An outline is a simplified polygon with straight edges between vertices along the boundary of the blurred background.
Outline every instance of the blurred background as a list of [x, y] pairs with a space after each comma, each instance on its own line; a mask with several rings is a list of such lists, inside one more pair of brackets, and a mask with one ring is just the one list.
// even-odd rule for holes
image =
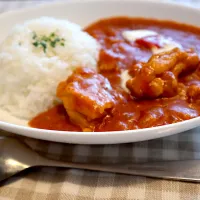
[[[0, 12], [3, 12], [9, 10], [18, 9], [24, 7], [30, 7], [35, 6], [39, 4], [48, 3], [58, 1], [69, 1], [67, 0], [0, 0]], [[167, 1], [174, 2], [182, 4], [186, 4], [190, 6], [200, 7], [200, 0], [153, 0], [156, 1]], [[83, 1], [85, 0], [81, 0]]]

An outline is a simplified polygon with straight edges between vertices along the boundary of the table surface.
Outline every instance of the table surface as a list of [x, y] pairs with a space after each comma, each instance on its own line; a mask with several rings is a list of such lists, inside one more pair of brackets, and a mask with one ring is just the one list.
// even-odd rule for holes
[[[44, 167], [29, 170], [8, 180], [0, 184], [0, 200], [62, 200], [66, 199], [73, 200], [84, 200], [101, 199], [116, 200], [120, 199], [141, 200], [193, 200], [200, 199], [200, 184], [161, 180], [149, 178], [105, 173], [92, 172], [81, 170], [53, 168]], [[19, 138], [26, 142], [29, 146], [40, 154], [49, 158], [66, 161], [94, 163], [98, 164], [153, 161], [187, 159], [200, 159], [200, 127], [196, 129], [172, 136], [160, 139], [142, 142], [116, 145], [103, 145], [93, 146], [83, 145], [61, 144], [43, 141], [23, 137]], [[34, 6], [41, 3], [48, 3], [55, 0], [41, 0], [29, 1], [24, 0], [20, 1], [0, 1], [0, 12], [26, 7]], [[200, 6], [200, 0], [172, 0], [172, 1], [186, 4], [194, 6]], [[0, 136], [8, 133], [0, 132]]]

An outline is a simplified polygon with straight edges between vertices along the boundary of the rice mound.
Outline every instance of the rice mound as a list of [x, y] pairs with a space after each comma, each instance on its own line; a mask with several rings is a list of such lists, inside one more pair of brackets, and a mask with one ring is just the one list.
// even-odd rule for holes
[[[99, 45], [94, 38], [81, 30], [81, 27], [68, 21], [56, 19], [48, 17], [44, 17], [28, 21], [23, 24], [15, 26], [10, 33], [0, 45], [0, 107], [10, 112], [10, 114], [19, 117], [26, 119], [30, 119], [40, 113], [46, 110], [57, 102], [56, 93], [56, 88], [59, 82], [66, 79], [72, 72], [75, 68], [80, 66], [87, 67], [96, 68], [99, 51]], [[64, 45], [57, 45], [53, 48], [48, 47], [45, 53], [41, 46], [40, 48], [33, 45], [33, 34], [41, 35], [48, 35], [53, 32], [57, 32], [55, 33], [65, 40]]]

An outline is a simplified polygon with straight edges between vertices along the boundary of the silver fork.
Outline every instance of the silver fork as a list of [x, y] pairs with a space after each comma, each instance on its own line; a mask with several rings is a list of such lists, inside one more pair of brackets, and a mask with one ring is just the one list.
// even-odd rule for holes
[[17, 139], [6, 137], [0, 137], [0, 181], [4, 180], [17, 173], [28, 168], [36, 166], [66, 167], [67, 168], [82, 169], [95, 171], [108, 172], [133, 175], [160, 178], [176, 180], [185, 181], [196, 182], [200, 182], [200, 160], [171, 161], [159, 162], [149, 162], [141, 164], [112, 164], [108, 165], [102, 164], [102, 165], [79, 163], [63, 162], [52, 160], [50, 160], [40, 156], [26, 145]]

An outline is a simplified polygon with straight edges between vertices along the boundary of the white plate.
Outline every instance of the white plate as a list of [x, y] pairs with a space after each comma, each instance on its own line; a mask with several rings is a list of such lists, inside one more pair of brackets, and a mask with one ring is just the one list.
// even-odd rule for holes
[[[98, 1], [82, 0], [74, 0], [63, 3], [56, 3], [23, 10], [14, 12], [10, 12], [0, 15], [0, 38], [4, 38], [12, 27], [17, 23], [23, 22], [25, 20], [35, 18], [42, 16], [50, 16], [59, 18], [68, 19], [83, 26], [83, 27], [101, 18], [112, 16], [132, 16], [174, 20], [175, 21], [196, 25], [200, 25], [200, 10], [172, 3], [162, 3], [157, 1], [133, 0], [102, 0]], [[55, 131], [35, 129], [26, 126], [27, 122], [11, 116], [7, 113], [0, 110], [0, 128], [17, 134], [40, 139], [59, 142], [86, 144], [107, 144], [120, 143], [133, 142], [152, 139], [167, 136], [185, 131], [197, 127], [200, 123], [200, 117], [195, 118], [190, 120], [174, 124], [151, 128], [136, 130], [112, 132], [77, 132]]]

